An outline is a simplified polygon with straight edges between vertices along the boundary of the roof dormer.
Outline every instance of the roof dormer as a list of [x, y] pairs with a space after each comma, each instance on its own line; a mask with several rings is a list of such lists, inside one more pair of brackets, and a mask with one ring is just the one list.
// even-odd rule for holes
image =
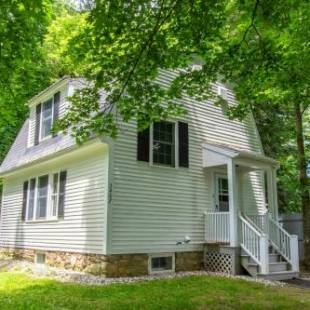
[[30, 111], [29, 124], [28, 147], [31, 147], [56, 136], [55, 134], [52, 134], [52, 129], [53, 125], [56, 121], [61, 115], [64, 110], [65, 99], [68, 94], [68, 85], [71, 78], [64, 77], [31, 99], [28, 103]]

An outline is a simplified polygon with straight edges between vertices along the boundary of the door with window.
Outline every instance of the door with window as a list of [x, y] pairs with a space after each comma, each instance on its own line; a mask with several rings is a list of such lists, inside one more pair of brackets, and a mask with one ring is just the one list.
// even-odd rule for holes
[[229, 196], [228, 179], [226, 175], [224, 175], [216, 174], [215, 179], [215, 211], [218, 212], [229, 212]]

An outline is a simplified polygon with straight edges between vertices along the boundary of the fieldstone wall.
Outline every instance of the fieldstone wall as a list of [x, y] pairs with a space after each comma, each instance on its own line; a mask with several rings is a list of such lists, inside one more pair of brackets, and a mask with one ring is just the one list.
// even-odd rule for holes
[[[5, 256], [14, 259], [26, 260], [31, 262], [35, 262], [36, 253], [40, 253], [44, 252], [46, 255], [46, 264], [50, 266], [98, 275], [105, 277], [119, 277], [142, 276], [148, 274], [148, 254], [133, 254], [111, 255], [105, 255], [67, 252], [55, 251], [44, 251], [29, 249], [16, 249], [0, 248], [0, 256]], [[180, 253], [175, 253], [175, 263], [176, 271], [186, 271], [203, 270], [203, 252], [182, 252]]]
[[0, 256], [15, 259], [28, 260], [26, 261], [35, 262], [35, 256], [37, 252], [44, 252], [46, 255], [46, 264], [53, 267], [56, 267], [108, 277], [116, 277], [139, 276], [148, 274], [148, 254], [109, 255], [105, 256], [106, 255], [77, 253], [54, 251], [38, 251], [31, 249], [23, 249], [1, 248], [0, 251]]
[[197, 252], [179, 252], [175, 253], [175, 266], [176, 272], [183, 271], [193, 271], [202, 270], [203, 268], [203, 253], [204, 252], [201, 251]]
[[26, 249], [0, 248], [0, 258], [4, 257], [14, 259], [26, 260], [30, 262], [34, 262], [35, 258], [35, 250], [31, 249]]

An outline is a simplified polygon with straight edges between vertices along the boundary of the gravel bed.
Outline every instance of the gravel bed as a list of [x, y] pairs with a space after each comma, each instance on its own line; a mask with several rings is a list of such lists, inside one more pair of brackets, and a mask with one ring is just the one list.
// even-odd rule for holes
[[172, 279], [193, 276], [217, 276], [225, 278], [238, 279], [264, 284], [266, 286], [285, 286], [285, 282], [275, 281], [271, 281], [262, 279], [258, 279], [247, 276], [237, 276], [214, 272], [200, 271], [167, 273], [134, 277], [106, 278], [92, 275], [84, 273], [52, 267], [46, 265], [30, 263], [30, 262], [15, 260], [0, 260], [0, 271], [18, 271], [27, 273], [30, 276], [36, 278], [48, 278], [63, 282], [93, 285], [106, 285], [118, 283], [132, 283], [144, 281], [151, 281], [161, 279]]

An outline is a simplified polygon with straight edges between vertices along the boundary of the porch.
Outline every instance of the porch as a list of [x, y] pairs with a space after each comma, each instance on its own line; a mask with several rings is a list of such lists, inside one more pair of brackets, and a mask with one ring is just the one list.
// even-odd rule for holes
[[[257, 153], [239, 150], [227, 146], [212, 144], [203, 144], [203, 163], [205, 170], [220, 171], [224, 176], [215, 177], [213, 182], [215, 186], [213, 209], [205, 213], [205, 244], [214, 244], [236, 248], [241, 247], [241, 264], [251, 274], [255, 276], [267, 276], [276, 271], [294, 274], [299, 271], [298, 244], [297, 236], [288, 234], [278, 223], [278, 212], [276, 178], [277, 161]], [[240, 189], [243, 175], [258, 172], [262, 180], [261, 191], [265, 192], [265, 200], [259, 208], [253, 209], [248, 206], [242, 197]]]

